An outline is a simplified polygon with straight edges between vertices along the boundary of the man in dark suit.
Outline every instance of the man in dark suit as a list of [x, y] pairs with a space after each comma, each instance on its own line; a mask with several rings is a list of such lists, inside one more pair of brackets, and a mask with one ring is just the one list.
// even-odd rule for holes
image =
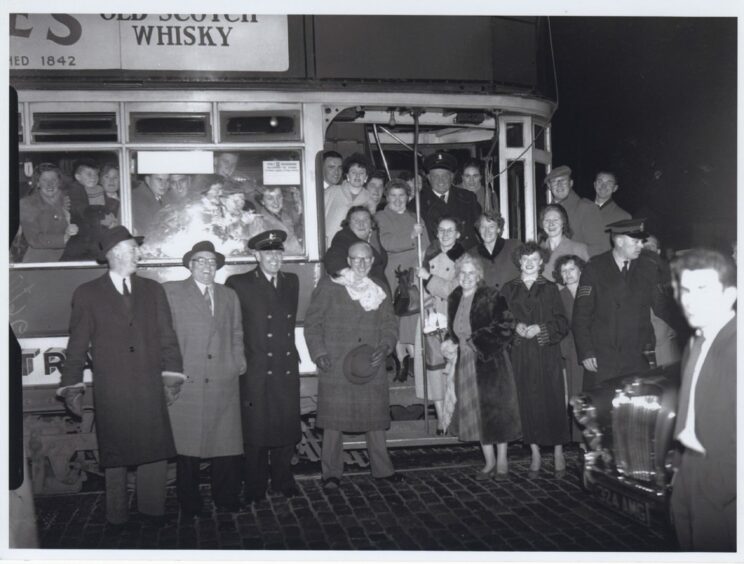
[[579, 361], [585, 367], [584, 389], [590, 389], [604, 380], [627, 373], [647, 370], [649, 366], [645, 352], [653, 352], [655, 343], [653, 330], [650, 320], [650, 310], [667, 323], [672, 324], [672, 303], [663, 292], [656, 262], [641, 252], [645, 233], [642, 219], [616, 222], [608, 226], [614, 249], [592, 258], [582, 272], [574, 304], [572, 327]]
[[425, 158], [424, 165], [430, 186], [422, 189], [420, 193], [421, 216], [425, 222], [430, 240], [435, 242], [439, 220], [443, 217], [454, 217], [459, 219], [463, 227], [459, 243], [467, 250], [475, 246], [478, 242], [475, 230], [475, 223], [480, 216], [482, 209], [474, 193], [452, 185], [455, 172], [458, 167], [457, 159], [448, 153], [437, 152]]
[[728, 257], [719, 252], [705, 249], [693, 249], [679, 256], [672, 264], [678, 298], [690, 326], [696, 330], [683, 357], [680, 396], [674, 435], [684, 449], [673, 483], [671, 502], [672, 517], [680, 546], [685, 551], [736, 551], [736, 356], [736, 267]]
[[182, 372], [182, 359], [165, 293], [157, 282], [136, 276], [137, 263], [140, 257], [139, 243], [123, 225], [107, 230], [101, 240], [100, 249], [110, 268], [106, 274], [78, 287], [73, 295], [67, 355], [58, 392], [73, 413], [80, 414], [81, 395], [84, 391], [83, 372], [87, 350], [91, 348], [94, 371], [94, 401], [100, 462], [105, 472], [107, 521], [114, 526], [128, 521], [127, 467], [137, 466], [137, 500], [139, 512], [162, 524], [165, 504], [167, 459], [176, 454], [161, 373], [165, 371]]
[[291, 469], [291, 462], [297, 443], [301, 440], [300, 404], [299, 355], [295, 347], [294, 334], [299, 292], [298, 276], [281, 271], [286, 233], [281, 230], [269, 230], [252, 237], [248, 242], [249, 249], [253, 250], [258, 260], [258, 267], [248, 273], [231, 276], [225, 283], [237, 293], [242, 312], [244, 343], [247, 369], [240, 379], [240, 389], [245, 459], [245, 502], [249, 504], [264, 499], [270, 475], [272, 490], [280, 492], [286, 497], [294, 497], [298, 492]]

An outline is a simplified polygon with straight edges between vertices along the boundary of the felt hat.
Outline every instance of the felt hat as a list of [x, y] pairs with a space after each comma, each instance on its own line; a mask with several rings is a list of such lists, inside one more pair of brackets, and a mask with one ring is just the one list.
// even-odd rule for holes
[[214, 244], [211, 241], [205, 240], [196, 243], [183, 257], [183, 265], [188, 268], [193, 255], [199, 252], [206, 251], [214, 254], [217, 261], [217, 269], [220, 269], [225, 263], [225, 256], [215, 250]]
[[371, 357], [374, 352], [374, 348], [371, 345], [363, 344], [351, 350], [346, 356], [343, 363], [343, 369], [345, 377], [352, 383], [357, 384], [364, 384], [372, 380], [377, 373], [379, 367], [375, 367], [371, 365]]
[[131, 235], [128, 229], [121, 225], [119, 225], [105, 231], [101, 236], [99, 243], [100, 252], [100, 256], [105, 258], [106, 253], [122, 241], [131, 240], [136, 240], [137, 245], [141, 245], [144, 237], [140, 236], [135, 237]]

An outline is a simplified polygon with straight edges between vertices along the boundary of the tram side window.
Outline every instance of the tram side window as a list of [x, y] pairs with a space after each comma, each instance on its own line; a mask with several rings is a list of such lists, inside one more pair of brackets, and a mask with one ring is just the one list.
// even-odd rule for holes
[[218, 251], [230, 258], [244, 258], [252, 255], [245, 244], [251, 237], [265, 230], [280, 229], [287, 233], [285, 244], [286, 254], [297, 256], [304, 254], [303, 185], [301, 175], [301, 152], [289, 150], [214, 151], [210, 171], [198, 174], [188, 173], [166, 163], [147, 170], [138, 165], [138, 173], [132, 177], [132, 225], [134, 233], [145, 237], [142, 251], [145, 258], [179, 258], [200, 240], [211, 240]]
[[46, 152], [21, 154], [19, 161], [19, 208], [20, 228], [13, 241], [10, 254], [11, 262], [22, 263], [39, 263], [65, 261], [86, 261], [98, 259], [98, 242], [103, 231], [120, 223], [120, 178], [118, 156], [112, 152]]

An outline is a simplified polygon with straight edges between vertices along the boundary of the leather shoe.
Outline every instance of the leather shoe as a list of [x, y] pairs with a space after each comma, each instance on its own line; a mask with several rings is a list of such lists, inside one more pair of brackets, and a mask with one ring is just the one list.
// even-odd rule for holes
[[397, 473], [390, 474], [391, 475], [379, 478], [374, 478], [377, 480], [382, 482], [397, 483], [402, 483], [406, 481], [405, 476], [401, 474]]
[[495, 472], [495, 467], [493, 468], [487, 472], [478, 471], [475, 476], [474, 479], [477, 481], [487, 481], [491, 480], [494, 476]]
[[340, 480], [335, 477], [330, 477], [322, 480], [322, 486], [323, 490], [327, 492], [332, 491], [339, 489], [340, 485]]
[[300, 495], [300, 492], [298, 488], [294, 485], [285, 488], [281, 490], [281, 494], [286, 498], [290, 498], [295, 497]]
[[258, 502], [262, 501], [266, 499], [266, 493], [264, 492], [253, 494], [244, 494], [244, 504], [247, 506], [252, 504]]

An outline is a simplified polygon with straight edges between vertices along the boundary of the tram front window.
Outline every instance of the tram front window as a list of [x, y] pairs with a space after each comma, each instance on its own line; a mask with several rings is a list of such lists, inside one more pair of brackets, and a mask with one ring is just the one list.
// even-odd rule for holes
[[120, 223], [120, 167], [116, 152], [93, 152], [50, 152], [21, 154], [19, 164], [19, 208], [20, 228], [13, 241], [10, 252], [11, 263], [42, 263], [64, 261], [89, 261], [98, 258], [97, 241], [102, 231]]
[[179, 258], [198, 240], [211, 240], [217, 249], [228, 257], [243, 258], [251, 256], [245, 244], [252, 236], [265, 230], [280, 229], [287, 233], [285, 247], [288, 255], [300, 256], [304, 253], [304, 223], [301, 169], [301, 155], [299, 151], [214, 151], [208, 171], [196, 174], [175, 170], [161, 172], [162, 167], [141, 171], [132, 177], [132, 225], [134, 233], [145, 237], [142, 249], [144, 258]]

